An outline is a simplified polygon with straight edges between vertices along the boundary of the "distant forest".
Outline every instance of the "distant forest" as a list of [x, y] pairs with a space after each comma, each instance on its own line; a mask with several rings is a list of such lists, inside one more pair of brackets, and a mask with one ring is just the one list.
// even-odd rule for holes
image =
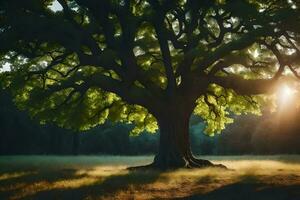
[[[153, 154], [157, 151], [159, 134], [142, 133], [140, 136], [129, 136], [129, 132], [133, 126], [129, 124], [113, 124], [109, 122], [85, 132], [76, 132], [60, 128], [52, 124], [45, 125], [41, 125], [36, 121], [28, 116], [27, 113], [18, 110], [14, 104], [8, 92], [1, 90], [0, 93], [0, 155], [25, 154], [57, 154], [61, 155], [76, 154], [102, 154], [125, 155]], [[227, 127], [223, 132], [212, 137], [206, 136], [203, 132], [205, 125], [199, 118], [193, 116], [190, 121], [190, 129], [191, 145], [194, 153], [203, 155], [262, 154], [295, 154], [300, 153], [300, 110], [290, 106], [279, 112], [264, 112], [262, 116], [258, 116], [248, 115], [235, 117], [235, 122]]]

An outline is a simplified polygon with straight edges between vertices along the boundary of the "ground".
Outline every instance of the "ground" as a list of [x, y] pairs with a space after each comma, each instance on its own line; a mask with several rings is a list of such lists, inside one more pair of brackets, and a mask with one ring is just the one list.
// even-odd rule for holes
[[80, 199], [177, 199], [231, 200], [240, 199], [246, 200], [250, 199], [261, 200], [300, 200], [300, 156], [281, 156], [223, 156], [203, 157], [217, 163], [223, 164], [232, 170], [227, 170], [214, 168], [170, 171], [161, 173], [156, 171], [128, 171], [125, 167], [145, 164], [152, 161], [153, 156], [78, 156], [74, 157], [68, 156], [0, 156], [0, 199], [69, 199], [73, 200]]

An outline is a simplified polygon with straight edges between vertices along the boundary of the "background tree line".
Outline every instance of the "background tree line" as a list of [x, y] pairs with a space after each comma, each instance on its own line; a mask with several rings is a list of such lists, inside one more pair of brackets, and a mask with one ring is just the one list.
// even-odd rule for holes
[[[85, 132], [75, 132], [60, 128], [54, 125], [40, 125], [26, 114], [16, 108], [8, 92], [1, 90], [0, 95], [0, 154], [4, 155], [15, 154], [56, 154], [60, 155], [73, 154], [105, 154], [126, 155], [153, 154], [157, 152], [158, 144], [159, 134], [155, 134], [143, 133], [138, 136], [130, 136], [129, 133], [133, 126], [129, 124], [113, 124], [108, 122], [102, 125]], [[280, 113], [276, 112], [272, 113], [265, 111], [262, 116], [247, 115], [235, 117], [235, 122], [220, 134], [211, 137], [204, 134], [203, 132], [205, 125], [199, 117], [192, 116], [190, 124], [191, 144], [193, 151], [197, 154], [207, 154], [211, 155], [230, 154], [271, 154], [300, 153], [300, 125], [298, 122], [300, 118], [300, 110], [290, 106]]]

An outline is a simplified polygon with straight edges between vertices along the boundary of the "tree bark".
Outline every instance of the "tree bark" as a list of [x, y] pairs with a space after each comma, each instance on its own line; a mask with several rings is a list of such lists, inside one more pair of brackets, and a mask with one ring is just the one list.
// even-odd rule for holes
[[207, 160], [201, 159], [196, 158], [192, 153], [190, 144], [189, 129], [189, 121], [192, 113], [195, 107], [195, 101], [189, 100], [183, 97], [187, 96], [183, 94], [178, 97], [171, 100], [160, 101], [164, 102], [159, 105], [157, 110], [152, 110], [152, 113], [155, 117], [158, 123], [160, 132], [160, 138], [158, 152], [155, 157], [153, 161], [150, 165], [134, 167], [129, 167], [130, 170], [141, 169], [152, 169], [165, 170], [181, 168], [197, 168], [212, 167], [227, 168], [222, 164], [216, 165]]
[[180, 109], [177, 109], [177, 111], [170, 113], [157, 117], [158, 122], [160, 130], [160, 138], [159, 149], [157, 154], [154, 159], [153, 163], [151, 165], [152, 167], [164, 170], [168, 169], [183, 168], [198, 168], [214, 166], [224, 167], [224, 166], [212, 164], [210, 161], [206, 160], [198, 159], [193, 156], [190, 145], [189, 130], [189, 122], [190, 114], [180, 114]]

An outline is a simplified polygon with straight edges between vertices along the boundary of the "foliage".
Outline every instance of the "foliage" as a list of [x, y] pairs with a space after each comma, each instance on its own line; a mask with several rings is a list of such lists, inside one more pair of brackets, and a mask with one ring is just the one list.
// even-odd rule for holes
[[43, 123], [54, 122], [60, 126], [72, 129], [86, 130], [104, 123], [107, 119], [112, 122], [122, 122], [135, 124], [132, 135], [146, 131], [154, 133], [158, 127], [157, 119], [166, 112], [165, 108], [171, 106], [200, 116], [207, 123], [206, 132], [211, 135], [224, 129], [225, 125], [232, 122], [231, 114], [254, 113], [259, 114], [259, 104], [266, 99], [262, 96], [252, 96], [269, 92], [286, 69], [290, 69], [296, 76], [299, 58], [299, 31], [300, 24], [299, 3], [292, 1], [286, 2], [274, 0], [263, 1], [259, 0], [217, 0], [213, 1], [183, 0], [174, 1], [166, 0], [106, 0], [102, 1], [90, 0], [55, 0], [63, 9], [55, 11], [49, 7], [55, 2], [51, 0], [44, 1], [36, 0], [20, 1], [14, 0], [8, 1], [0, 0], [0, 57], [1, 65], [9, 63], [12, 71], [1, 75], [1, 81], [5, 81], [5, 85], [11, 88], [17, 104], [20, 108], [28, 110], [32, 116], [37, 118]]
[[[123, 124], [107, 123], [87, 131], [76, 133], [50, 125], [39, 126], [37, 122], [30, 120], [27, 114], [16, 109], [8, 92], [0, 90], [0, 155], [33, 154], [56, 154], [61, 155], [77, 153], [82, 154], [137, 155], [154, 154], [157, 150], [159, 134], [151, 134], [143, 133], [135, 137], [129, 137], [129, 132], [134, 127]], [[223, 134], [212, 137], [204, 135], [205, 124], [203, 122], [199, 123], [200, 119], [196, 116], [192, 116], [190, 122], [190, 127], [191, 147], [196, 155], [222, 155], [227, 154], [231, 155], [242, 154], [292, 154], [300, 153], [300, 137], [299, 133], [300, 127], [298, 122], [300, 115], [300, 110], [291, 105], [290, 107], [285, 107], [284, 113], [263, 113], [260, 117], [252, 115], [238, 116], [234, 117], [235, 123], [228, 126], [223, 132]], [[79, 142], [78, 147], [74, 146], [74, 140], [77, 135]]]
[[195, 114], [202, 117], [206, 123], [206, 127], [205, 131], [207, 134], [212, 135], [215, 133], [220, 133], [224, 129], [226, 124], [233, 122], [232, 114], [242, 115], [242, 113], [246, 114], [250, 113], [260, 115], [260, 105], [264, 104], [264, 98], [259, 96], [245, 96], [237, 95], [234, 91], [229, 89], [225, 89], [217, 85], [210, 85], [209, 90], [208, 88], [209, 93], [205, 96], [198, 99], [196, 108], [194, 109]]

